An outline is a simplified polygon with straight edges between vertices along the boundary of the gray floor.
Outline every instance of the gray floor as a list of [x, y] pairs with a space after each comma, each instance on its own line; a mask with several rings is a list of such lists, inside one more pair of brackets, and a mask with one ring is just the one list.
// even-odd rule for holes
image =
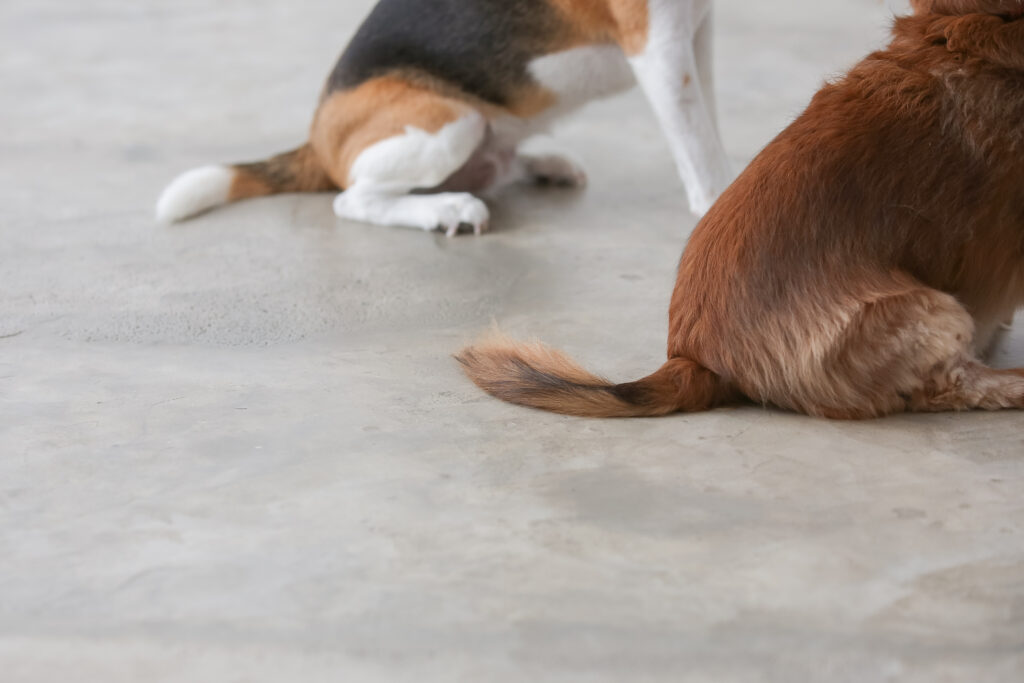
[[[179, 227], [157, 227], [151, 217], [155, 195], [176, 172], [202, 163], [263, 157], [301, 140], [323, 76], [370, 1], [34, 0], [0, 3], [0, 200], [0, 677], [4, 682], [321, 681], [1021, 681], [1024, 668], [1024, 416], [1012, 413], [901, 417], [865, 424], [837, 424], [754, 408], [640, 421], [584, 421], [517, 409], [484, 397], [463, 379], [449, 355], [496, 319], [510, 334], [540, 336], [615, 379], [633, 379], [661, 364], [673, 268], [693, 221], [645, 102], [635, 94], [589, 108], [542, 145], [575, 152], [592, 174], [586, 193], [516, 189], [494, 205], [496, 232], [478, 240], [336, 222], [327, 196], [279, 197], [233, 207]], [[819, 83], [883, 41], [888, 11], [876, 0], [724, 0], [719, 3], [719, 96], [730, 153], [742, 165], [800, 110]], [[1024, 364], [1024, 330], [1017, 328], [996, 355], [999, 365]]]

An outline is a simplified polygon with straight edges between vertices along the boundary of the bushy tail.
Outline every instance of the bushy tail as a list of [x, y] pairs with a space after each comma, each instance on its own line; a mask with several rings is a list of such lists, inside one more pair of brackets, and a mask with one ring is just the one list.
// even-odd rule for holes
[[488, 393], [507, 402], [569, 415], [589, 417], [630, 417], [659, 416], [677, 412], [693, 412], [707, 410], [736, 399], [735, 391], [717, 375], [688, 359], [671, 359], [655, 373], [638, 381], [615, 385], [586, 371], [563, 353], [539, 343], [520, 343], [496, 336], [464, 350], [456, 357], [471, 380]]
[[265, 161], [227, 166], [209, 166], [188, 171], [177, 178], [164, 190], [157, 204], [157, 218], [162, 222], [171, 223], [183, 220], [224, 204], [248, 198], [291, 192], [325, 192], [337, 187], [325, 172], [310, 145], [306, 144], [298, 149], [279, 155]]

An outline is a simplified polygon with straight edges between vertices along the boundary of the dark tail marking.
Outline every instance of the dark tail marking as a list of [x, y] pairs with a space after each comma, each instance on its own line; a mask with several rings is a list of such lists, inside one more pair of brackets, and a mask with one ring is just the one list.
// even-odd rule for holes
[[681, 411], [690, 412], [706, 410], [735, 399], [735, 392], [715, 374], [692, 361], [684, 359], [671, 359], [655, 373], [638, 381], [622, 384], [614, 384], [583, 369], [563, 353], [539, 343], [520, 343], [498, 337], [467, 348], [456, 357], [469, 378], [487, 393], [507, 402], [569, 415], [592, 417], [626, 417], [659, 416]]

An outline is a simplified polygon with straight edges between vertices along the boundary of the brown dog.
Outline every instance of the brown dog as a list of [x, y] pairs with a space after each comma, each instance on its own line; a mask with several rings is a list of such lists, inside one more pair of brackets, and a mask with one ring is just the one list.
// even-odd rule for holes
[[655, 374], [633, 383], [613, 385], [583, 370], [562, 354], [542, 346], [495, 341], [467, 349], [458, 357], [470, 378], [488, 392], [506, 401], [568, 414], [588, 416], [650, 416], [707, 409], [744, 399], [831, 418], [868, 418], [904, 411], [1024, 408], [1024, 370], [995, 370], [978, 361], [998, 328], [1024, 301], [1024, 18], [1024, 3], [1016, 1], [916, 0], [914, 15], [897, 19], [890, 47], [867, 57], [843, 79], [823, 87], [804, 114], [768, 145], [697, 226], [683, 255], [670, 311], [669, 361]]

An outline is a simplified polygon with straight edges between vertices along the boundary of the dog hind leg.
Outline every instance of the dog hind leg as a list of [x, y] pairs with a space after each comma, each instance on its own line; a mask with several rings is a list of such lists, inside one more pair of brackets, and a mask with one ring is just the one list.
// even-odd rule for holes
[[861, 419], [906, 411], [933, 412], [984, 409], [1024, 408], [1024, 370], [995, 370], [978, 361], [973, 351], [974, 321], [964, 307], [950, 295], [922, 286], [910, 286], [886, 296], [875, 296], [863, 302], [840, 331], [821, 364], [801, 380], [795, 407], [811, 414], [844, 419]]
[[427, 190], [441, 185], [467, 163], [484, 139], [487, 123], [481, 114], [471, 111], [432, 134], [409, 125], [403, 134], [380, 141], [362, 151], [353, 164], [349, 173], [350, 186], [335, 199], [334, 208], [338, 217], [378, 224], [414, 227], [426, 230], [443, 229], [448, 236], [454, 236], [461, 226], [469, 226], [477, 235], [486, 230], [490, 214], [484, 202], [468, 192], [443, 192], [431, 194], [409, 194], [415, 190]]

